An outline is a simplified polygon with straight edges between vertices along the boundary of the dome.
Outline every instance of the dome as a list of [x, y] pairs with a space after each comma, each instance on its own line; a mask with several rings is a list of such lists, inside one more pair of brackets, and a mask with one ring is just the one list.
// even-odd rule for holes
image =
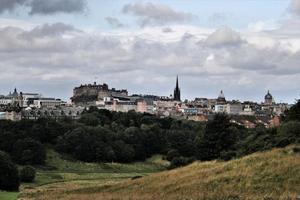
[[272, 95], [270, 93], [268, 89], [268, 93], [265, 95], [265, 99], [273, 99]]
[[220, 104], [225, 104], [226, 102], [225, 96], [222, 90], [221, 91], [217, 99], [217, 103]]
[[218, 97], [218, 98], [223, 99], [224, 98], [225, 100], [225, 97], [223, 92], [222, 89]]

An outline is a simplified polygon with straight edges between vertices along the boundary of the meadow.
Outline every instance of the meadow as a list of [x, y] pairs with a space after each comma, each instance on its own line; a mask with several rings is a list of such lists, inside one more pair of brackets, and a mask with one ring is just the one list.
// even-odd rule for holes
[[[58, 153], [51, 149], [47, 149], [47, 154], [46, 165], [37, 168], [37, 173], [35, 181], [31, 183], [22, 184], [18, 198], [21, 199], [30, 199], [43, 198], [44, 194], [51, 193], [53, 196], [55, 193], [59, 195], [63, 194], [67, 191], [72, 190], [87, 188], [95, 186], [102, 186], [108, 184], [112, 184], [124, 180], [141, 177], [148, 176], [151, 174], [166, 170], [169, 164], [169, 161], [164, 161], [160, 155], [156, 155], [148, 159], [144, 162], [137, 162], [128, 164], [112, 163], [89, 163], [72, 160], [72, 158]], [[6, 200], [11, 200], [16, 199], [13, 195]], [[53, 199], [60, 198], [58, 197], [53, 197]]]
[[[37, 182], [31, 186], [29, 185], [22, 186], [22, 190], [19, 197], [23, 199], [41, 199], [45, 200], [60, 199], [64, 199], [68, 200], [75, 199], [83, 200], [94, 199], [134, 200], [141, 199], [147, 200], [158, 199], [201, 199], [205, 200], [212, 199], [216, 200], [235, 199], [245, 200], [260, 199], [276, 200], [274, 199], [291, 200], [296, 199], [300, 192], [300, 160], [299, 147], [290, 146], [286, 148], [257, 153], [238, 159], [225, 162], [221, 161], [197, 162], [187, 166], [168, 171], [159, 172], [151, 175], [155, 170], [162, 170], [162, 166], [155, 164], [138, 163], [131, 166], [135, 169], [142, 169], [141, 165], [146, 167], [138, 173], [131, 171], [129, 166], [121, 167], [119, 173], [108, 173], [79, 174], [75, 172], [63, 173], [57, 173], [53, 179], [60, 179], [60, 181], [44, 185], [39, 185], [41, 180], [46, 180], [42, 177], [42, 173], [38, 175]], [[132, 179], [135, 175], [142, 175], [143, 177]], [[43, 176], [49, 177], [49, 174], [44, 174]], [[149, 166], [157, 166], [150, 169]]]

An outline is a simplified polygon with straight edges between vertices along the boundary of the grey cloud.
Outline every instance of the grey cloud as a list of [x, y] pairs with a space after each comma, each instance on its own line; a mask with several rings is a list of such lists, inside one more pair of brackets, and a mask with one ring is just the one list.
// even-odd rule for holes
[[13, 11], [16, 7], [21, 6], [25, 4], [27, 0], [1, 0], [0, 3], [0, 13], [4, 12], [5, 11]]
[[83, 32], [79, 30], [74, 28], [72, 25], [68, 25], [63, 23], [55, 23], [53, 24], [46, 24], [39, 26], [38, 26], [31, 30], [23, 33], [23, 35], [28, 38], [44, 37], [49, 36], [60, 36], [65, 33], [72, 32], [79, 32], [77, 33]]
[[173, 10], [172, 8], [162, 4], [144, 3], [137, 3], [133, 4], [128, 4], [124, 5], [122, 12], [126, 14], [131, 14], [138, 17], [139, 19], [140, 26], [155, 25], [160, 25], [168, 23], [181, 22], [189, 21], [190, 20], [196, 16], [191, 15], [193, 14]]
[[293, 14], [300, 16], [300, 0], [291, 0], [290, 9]]
[[162, 32], [167, 33], [175, 32], [169, 27], [166, 27], [162, 29]]
[[[18, 28], [11, 27], [7, 28], [0, 28], [0, 65], [1, 77], [0, 84], [4, 85], [19, 86], [30, 85], [35, 89], [35, 84], [39, 83], [38, 89], [47, 93], [48, 88], [52, 94], [63, 92], [53, 87], [61, 84], [67, 89], [65, 99], [71, 95], [72, 87], [80, 83], [93, 82], [96, 75], [100, 82], [105, 82], [114, 87], [128, 88], [130, 92], [146, 93], [147, 92], [164, 95], [171, 93], [174, 86], [174, 76], [180, 75], [183, 96], [190, 97], [199, 96], [205, 94], [216, 96], [219, 89], [225, 85], [233, 91], [240, 91], [244, 89], [246, 83], [247, 89], [255, 94], [262, 88], [270, 87], [270, 79], [272, 83], [293, 78], [294, 81], [279, 87], [289, 88], [292, 92], [297, 89], [295, 85], [300, 84], [300, 80], [295, 78], [300, 72], [298, 65], [300, 57], [300, 52], [294, 53], [287, 51], [279, 45], [272, 47], [264, 48], [249, 44], [246, 38], [233, 47], [234, 41], [241, 41], [234, 39], [217, 39], [218, 45], [222, 45], [223, 49], [207, 45], [203, 37], [206, 33], [198, 37], [198, 32], [189, 31], [179, 37], [177, 32], [170, 32], [170, 37], [178, 37], [177, 39], [167, 42], [160, 38], [154, 39], [156, 34], [161, 35], [160, 31], [151, 32], [151, 27], [146, 34], [151, 38], [141, 37], [141, 32], [116, 36], [111, 34], [81, 32], [73, 27], [62, 24], [45, 24], [28, 31]], [[160, 82], [154, 85], [153, 82]], [[274, 89], [278, 84], [273, 85]], [[207, 38], [212, 36], [207, 34]]]
[[226, 46], [233, 46], [241, 44], [243, 41], [239, 33], [238, 33], [227, 27], [224, 27], [217, 30], [207, 37], [206, 42], [205, 40], [206, 45], [211, 46], [217, 47]]
[[85, 11], [87, 2], [86, 0], [1, 0], [0, 3], [0, 13], [3, 13], [4, 11], [8, 11], [10, 12], [14, 10], [18, 7], [22, 7], [29, 8], [29, 14], [32, 15], [38, 14], [43, 15], [47, 15], [59, 13], [81, 13]]
[[120, 22], [118, 18], [108, 16], [108, 17], [105, 18], [105, 19], [108, 23], [109, 24], [113, 27], [116, 28], [121, 28], [125, 26], [124, 24]]
[[58, 13], [83, 13], [86, 8], [86, 0], [38, 0], [32, 0], [30, 4], [31, 9], [30, 13], [31, 15], [38, 14], [44, 14], [46, 15]]

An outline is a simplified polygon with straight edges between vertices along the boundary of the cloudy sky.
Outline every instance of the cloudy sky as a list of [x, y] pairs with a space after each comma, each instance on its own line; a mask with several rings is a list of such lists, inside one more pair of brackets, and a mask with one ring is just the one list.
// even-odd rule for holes
[[128, 89], [130, 93], [154, 94], [168, 96], [174, 89], [176, 76], [178, 73], [183, 98], [207, 97], [212, 98], [216, 97], [222, 88], [227, 99], [262, 101], [268, 88], [277, 101], [293, 103], [295, 99], [300, 97], [300, 0], [150, 0], [146, 1], [122, 0], [0, 0], [0, 94], [6, 94], [15, 87], [24, 92], [39, 92], [47, 96], [52, 96], [68, 100], [72, 93], [73, 87], [84, 83], [105, 82], [112, 87]]

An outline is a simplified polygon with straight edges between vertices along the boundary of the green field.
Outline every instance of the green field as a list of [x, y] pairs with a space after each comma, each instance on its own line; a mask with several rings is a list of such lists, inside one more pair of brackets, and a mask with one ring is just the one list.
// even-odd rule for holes
[[13, 200], [17, 199], [18, 193], [16, 192], [6, 192], [0, 191], [0, 200]]
[[44, 193], [48, 192], [55, 193], [59, 193], [66, 190], [70, 190], [86, 188], [94, 186], [102, 186], [106, 184], [111, 184], [134, 177], [147, 176], [151, 174], [166, 170], [170, 162], [162, 160], [162, 156], [158, 155], [154, 156], [143, 162], [139, 162], [127, 164], [113, 163], [86, 163], [72, 160], [67, 156], [61, 155], [51, 149], [48, 149], [47, 156], [46, 165], [37, 169], [37, 175], [34, 183], [22, 184], [19, 198], [26, 199], [34, 199], [39, 197], [40, 193]]

